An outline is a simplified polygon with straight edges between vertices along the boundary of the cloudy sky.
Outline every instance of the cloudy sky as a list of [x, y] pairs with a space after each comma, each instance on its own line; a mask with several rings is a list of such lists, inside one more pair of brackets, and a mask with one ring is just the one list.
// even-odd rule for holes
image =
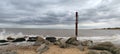
[[74, 28], [75, 14], [76, 11], [80, 12], [79, 13], [79, 28], [96, 28], [113, 27], [120, 27], [120, 21], [119, 23], [120, 17], [120, 1], [118, 0], [0, 0], [0, 28], [57, 28], [70, 29]]

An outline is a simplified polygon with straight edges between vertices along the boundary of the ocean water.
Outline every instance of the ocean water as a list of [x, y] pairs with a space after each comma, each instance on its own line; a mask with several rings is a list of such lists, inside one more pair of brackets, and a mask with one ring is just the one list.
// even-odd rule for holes
[[[31, 28], [3, 28], [5, 29], [1, 28], [0, 31], [0, 39], [5, 39], [9, 36], [16, 38], [18, 37], [29, 36], [43, 36], [41, 37], [53, 36], [58, 38], [62, 38], [60, 37], [65, 38], [66, 38], [66, 39], [72, 36], [75, 36], [74, 33], [75, 30], [73, 29], [45, 29]], [[120, 41], [120, 30], [99, 30], [85, 29], [79, 29], [78, 41], [79, 40], [92, 40], [96, 42], [99, 41], [99, 42], [110, 41], [116, 44], [120, 44], [119, 39]]]

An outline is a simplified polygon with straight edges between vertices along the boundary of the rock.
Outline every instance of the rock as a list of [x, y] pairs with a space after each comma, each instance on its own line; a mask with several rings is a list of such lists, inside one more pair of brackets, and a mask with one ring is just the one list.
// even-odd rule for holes
[[115, 47], [114, 46], [111, 42], [102, 42], [104, 43], [100, 43], [95, 45], [91, 47], [89, 47], [90, 49], [103, 50], [110, 50], [111, 47]]
[[41, 46], [37, 48], [39, 49], [35, 50], [39, 53], [37, 54], [41, 54], [49, 49], [48, 45], [44, 44], [41, 44]]
[[84, 46], [80, 45], [78, 45], [77, 48], [82, 51], [84, 51]]
[[116, 51], [117, 47], [109, 47], [111, 48], [107, 51], [109, 51], [115, 54], [117, 50]]
[[39, 46], [44, 43], [48, 45], [51, 44], [50, 42], [46, 40], [41, 37], [38, 37], [34, 44], [34, 46]]
[[47, 40], [53, 43], [56, 42], [56, 38], [54, 37], [46, 37], [46, 41]]
[[12, 41], [13, 42], [22, 42], [27, 40], [23, 37], [24, 38], [18, 38]]
[[87, 54], [101, 54], [95, 50], [89, 50]]
[[71, 37], [65, 42], [68, 44], [75, 45], [79, 45], [80, 43], [77, 39], [76, 37]]
[[44, 43], [45, 43], [45, 40], [41, 37], [37, 37], [37, 39], [35, 43], [34, 42], [34, 46], [39, 46]]
[[16, 39], [14, 38], [13, 38], [9, 36], [10, 37], [7, 37], [8, 42], [9, 41], [12, 41]]
[[1, 43], [9, 42], [7, 40], [0, 40], [0, 44]]
[[115, 50], [115, 47], [112, 51], [113, 54], [120, 54], [120, 48], [116, 48]]
[[101, 51], [100, 54], [113, 54], [111, 52], [107, 51], [103, 50], [105, 51]]
[[61, 48], [67, 48], [68, 47], [66, 41], [66, 39], [61, 38], [59, 39], [58, 39], [57, 43], [58, 41], [58, 46]]
[[84, 40], [86, 41], [82, 41], [81, 44], [83, 46], [90, 46], [88, 47], [93, 46], [93, 41], [89, 40]]
[[33, 42], [37, 40], [38, 37], [29, 37], [27, 41], [29, 42]]
[[0, 51], [0, 54], [19, 54], [15, 51], [2, 51], [4, 50]]

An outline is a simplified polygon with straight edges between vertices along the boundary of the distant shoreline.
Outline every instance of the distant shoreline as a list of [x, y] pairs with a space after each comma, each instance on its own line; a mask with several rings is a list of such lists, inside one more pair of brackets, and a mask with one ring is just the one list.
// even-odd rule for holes
[[120, 30], [120, 28], [118, 27], [114, 28], [99, 28], [94, 30]]

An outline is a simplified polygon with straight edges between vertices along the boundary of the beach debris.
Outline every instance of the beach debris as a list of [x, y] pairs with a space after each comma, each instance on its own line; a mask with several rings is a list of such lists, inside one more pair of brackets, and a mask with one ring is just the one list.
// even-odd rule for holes
[[41, 54], [49, 49], [48, 45], [44, 44], [40, 44], [42, 45], [36, 49], [38, 50], [35, 50], [39, 53], [37, 54]]
[[111, 52], [104, 50], [99, 53], [101, 54], [113, 54]]
[[67, 48], [68, 47], [66, 41], [66, 39], [60, 38], [55, 42], [59, 43], [57, 45], [61, 48]]
[[75, 38], [77, 37], [71, 37], [65, 42], [68, 44], [75, 45], [79, 45], [81, 43]]
[[101, 54], [95, 50], [90, 50], [86, 53], [89, 54]]
[[46, 37], [46, 41], [47, 40], [53, 43], [56, 42], [56, 37]]
[[93, 46], [93, 41], [91, 40], [84, 40], [86, 41], [82, 41], [81, 44], [82, 46], [86, 46], [90, 47]]

